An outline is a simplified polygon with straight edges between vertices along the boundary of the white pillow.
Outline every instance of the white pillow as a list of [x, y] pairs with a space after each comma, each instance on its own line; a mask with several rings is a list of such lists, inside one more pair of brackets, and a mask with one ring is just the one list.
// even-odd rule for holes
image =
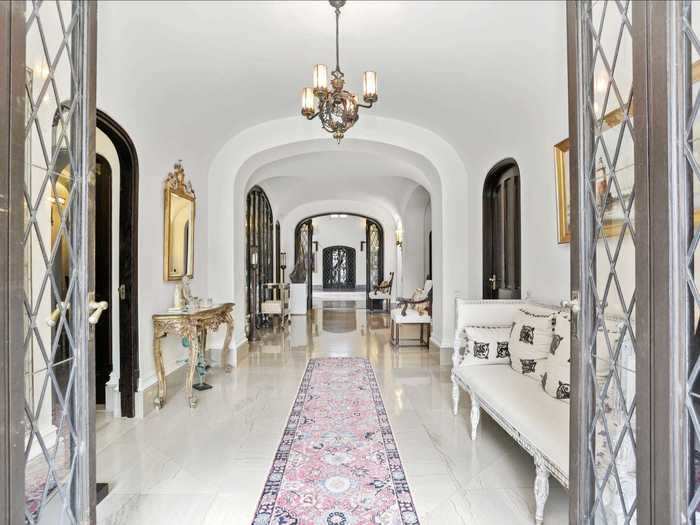
[[543, 372], [542, 362], [550, 355], [553, 332], [553, 311], [527, 306], [518, 310], [513, 327], [511, 332], [509, 350], [511, 354], [511, 366], [515, 371], [540, 382]]
[[465, 328], [465, 332], [467, 340], [466, 353], [483, 362], [482, 364], [497, 364], [508, 363], [510, 360], [509, 341], [511, 326], [469, 326]]
[[567, 315], [560, 312], [554, 317], [555, 326], [550, 349], [551, 354], [546, 360], [543, 365], [542, 386], [545, 392], [552, 397], [569, 403], [570, 391], [570, 354], [571, 350], [570, 335], [570, 321]]

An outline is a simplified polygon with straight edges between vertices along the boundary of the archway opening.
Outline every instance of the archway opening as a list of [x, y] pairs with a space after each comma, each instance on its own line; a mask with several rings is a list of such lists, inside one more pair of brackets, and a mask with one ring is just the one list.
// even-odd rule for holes
[[[341, 291], [348, 302], [363, 302], [368, 309], [377, 306], [370, 303], [369, 292], [384, 279], [384, 230], [380, 222], [374, 218], [359, 214], [347, 212], [334, 212], [314, 215], [299, 221], [295, 228], [295, 264], [303, 264], [306, 271], [307, 309], [312, 309], [314, 296], [332, 299], [337, 298], [328, 290]], [[350, 272], [350, 257], [352, 253], [352, 271]]]

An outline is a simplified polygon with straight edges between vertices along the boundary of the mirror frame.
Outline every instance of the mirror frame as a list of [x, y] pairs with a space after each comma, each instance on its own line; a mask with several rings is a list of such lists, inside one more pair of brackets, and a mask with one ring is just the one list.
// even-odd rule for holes
[[169, 272], [170, 236], [170, 213], [172, 196], [176, 195], [192, 202], [192, 240], [191, 244], [192, 256], [192, 262], [189, 273], [185, 275], [192, 278], [194, 274], [194, 252], [196, 205], [196, 195], [189, 181], [185, 182], [185, 173], [181, 163], [179, 162], [174, 165], [174, 171], [169, 173], [165, 180], [164, 197], [164, 224], [163, 263], [164, 281], [181, 281], [184, 275], [178, 276], [173, 275]]

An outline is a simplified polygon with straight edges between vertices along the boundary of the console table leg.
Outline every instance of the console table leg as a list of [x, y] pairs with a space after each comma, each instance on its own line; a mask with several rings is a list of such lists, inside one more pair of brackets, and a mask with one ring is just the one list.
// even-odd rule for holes
[[460, 389], [457, 383], [453, 380], [452, 391], [453, 409], [453, 413], [455, 416], [458, 415], [459, 399], [460, 393]]
[[190, 347], [189, 366], [186, 375], [185, 393], [188, 403], [191, 408], [195, 408], [197, 404], [197, 399], [193, 394], [193, 381], [196, 368], [199, 351], [199, 338], [196, 330], [192, 330], [188, 338], [190, 342]]
[[228, 363], [229, 347], [232, 337], [234, 325], [233, 319], [231, 315], [227, 314], [225, 317], [225, 321], [227, 326], [226, 330], [226, 334], [222, 350], [221, 358], [222, 366], [227, 373], [231, 372], [233, 367]]
[[157, 408], [161, 408], [165, 404], [167, 392], [167, 385], [165, 377], [165, 373], [161, 345], [161, 339], [165, 335], [154, 330], [154, 339], [153, 341], [155, 365], [158, 382], [158, 396], [154, 400], [154, 404]]
[[534, 487], [534, 491], [536, 503], [535, 521], [537, 525], [542, 525], [544, 522], [544, 509], [549, 493], [549, 478], [550, 474], [544, 464], [544, 460], [538, 453], [534, 458], [536, 470], [536, 477]]
[[480, 404], [478, 399], [472, 392], [471, 397], [471, 412], [470, 416], [471, 428], [471, 438], [473, 441], [476, 440], [477, 434], [477, 430], [480, 418]]

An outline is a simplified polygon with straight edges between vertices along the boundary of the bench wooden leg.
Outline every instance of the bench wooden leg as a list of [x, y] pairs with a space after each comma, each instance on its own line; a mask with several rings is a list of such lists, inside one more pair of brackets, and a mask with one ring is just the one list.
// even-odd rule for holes
[[544, 509], [549, 493], [549, 478], [550, 474], [545, 465], [541, 454], [536, 454], [534, 459], [536, 470], [536, 476], [534, 486], [534, 491], [536, 503], [535, 519], [536, 525], [542, 525], [544, 522]]
[[460, 393], [460, 389], [457, 383], [453, 380], [452, 390], [453, 412], [454, 416], [458, 415], [459, 399]]
[[471, 426], [471, 439], [476, 440], [478, 426], [480, 418], [480, 405], [478, 397], [472, 393], [471, 396], [471, 412], [470, 416]]

